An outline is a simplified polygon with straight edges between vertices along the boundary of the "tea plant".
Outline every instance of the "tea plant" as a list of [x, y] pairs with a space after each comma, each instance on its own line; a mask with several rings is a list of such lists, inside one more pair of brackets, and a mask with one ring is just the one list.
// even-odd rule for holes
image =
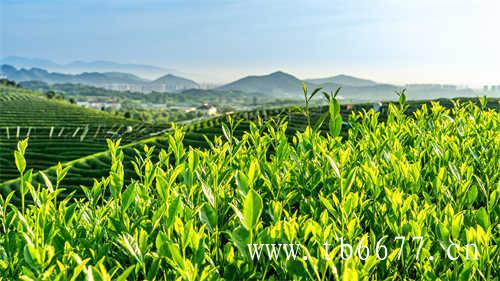
[[[23, 205], [12, 204], [15, 191], [6, 196], [0, 196], [0, 275], [2, 279], [48, 280], [366, 280], [495, 280], [500, 274], [499, 268], [500, 166], [500, 115], [495, 111], [469, 103], [457, 102], [451, 110], [435, 103], [424, 105], [410, 116], [405, 113], [405, 102], [389, 105], [386, 122], [379, 122], [379, 113], [371, 111], [350, 114], [348, 138], [338, 136], [338, 109], [332, 98], [329, 133], [322, 133], [309, 126], [288, 138], [285, 121], [251, 123], [247, 132], [241, 137], [234, 136], [235, 124], [224, 125], [224, 135], [209, 142], [206, 149], [187, 147], [183, 144], [184, 133], [176, 127], [167, 137], [168, 148], [159, 150], [147, 145], [137, 152], [133, 166], [137, 177], [128, 184], [124, 175], [124, 153], [119, 142], [109, 142], [111, 162], [108, 177], [94, 179], [94, 184], [61, 198], [57, 196], [64, 188], [64, 178], [68, 170], [57, 167], [57, 182], [51, 182], [46, 176], [43, 184], [32, 184], [31, 170], [25, 170], [25, 144], [21, 143], [15, 153], [21, 180]], [[300, 244], [301, 256], [296, 259], [252, 260], [247, 245], [252, 244], [286, 243]], [[386, 259], [380, 259], [373, 255], [364, 260], [357, 258], [342, 261], [338, 244], [340, 237], [371, 252], [381, 248], [380, 239], [385, 239]], [[477, 244], [478, 259], [466, 259], [463, 247], [455, 251], [456, 260], [448, 259], [444, 250], [451, 244]], [[401, 253], [392, 240], [396, 237], [410, 238], [422, 236], [424, 240], [418, 260], [415, 244], [404, 243]], [[326, 257], [324, 241], [334, 244]]]

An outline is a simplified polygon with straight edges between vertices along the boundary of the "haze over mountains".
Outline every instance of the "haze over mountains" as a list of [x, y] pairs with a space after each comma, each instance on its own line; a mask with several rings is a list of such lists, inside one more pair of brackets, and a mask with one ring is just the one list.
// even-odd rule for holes
[[282, 71], [278, 71], [267, 75], [255, 76], [248, 76], [217, 88], [220, 90], [234, 90], [252, 93], [268, 93], [272, 95], [278, 95], [290, 94], [294, 95], [299, 92], [302, 87], [302, 81], [292, 75], [289, 74]]
[[10, 65], [3, 64], [0, 68], [0, 73], [8, 79], [19, 82], [24, 81], [41, 81], [50, 84], [61, 84], [66, 83], [90, 85], [116, 90], [124, 90], [144, 92], [161, 91], [175, 92], [200, 87], [197, 83], [191, 80], [170, 74], [161, 77], [155, 80], [148, 80], [129, 73], [115, 72], [86, 72], [78, 74], [69, 74], [53, 72], [48, 72], [47, 70], [39, 68], [32, 68], [28, 69], [24, 68], [18, 69]]
[[311, 89], [320, 87], [325, 91], [334, 91], [341, 86], [343, 96], [354, 97], [361, 97], [366, 94], [369, 93], [378, 97], [384, 97], [393, 96], [395, 91], [401, 87], [393, 85], [379, 83], [369, 80], [346, 75], [343, 74], [326, 78], [312, 79], [308, 79], [302, 80], [290, 74], [281, 71], [277, 71], [267, 75], [253, 76], [248, 76], [217, 88], [219, 90], [233, 90], [251, 93], [267, 93], [273, 95], [279, 95], [284, 98], [296, 98], [302, 96], [302, 83], [304, 83]]
[[[174, 85], [175, 89], [173, 90], [184, 89], [196, 89], [200, 88], [200, 85], [195, 82], [195, 81], [185, 78], [173, 75], [174, 74], [167, 74], [151, 82], [152, 85]], [[164, 90], [168, 92], [168, 87]]]
[[[84, 68], [86, 72], [75, 74], [56, 72], [50, 72], [39, 66], [45, 66], [53, 68], [62, 66], [48, 60], [36, 59], [28, 59], [17, 57], [9, 57], [1, 60], [16, 63], [18, 67], [10, 65], [1, 65], [0, 74], [11, 80], [18, 81], [40, 81], [50, 84], [62, 84], [67, 83], [88, 85], [121, 91], [131, 91], [147, 93], [155, 91], [162, 92], [180, 93], [190, 89], [198, 89], [198, 93], [202, 95], [203, 91], [198, 83], [190, 79], [173, 74], [165, 69], [144, 65], [123, 64], [99, 61], [90, 63], [76, 62], [65, 65], [65, 67]], [[210, 89], [211, 93], [218, 92], [222, 95], [228, 92], [237, 92], [283, 99], [302, 99], [302, 83], [304, 82], [310, 89], [320, 87], [325, 91], [334, 91], [338, 88], [342, 87], [341, 94], [342, 98], [357, 100], [387, 100], [396, 98], [395, 91], [404, 88], [408, 88], [408, 97], [414, 99], [444, 97], [475, 96], [475, 92], [468, 88], [451, 85], [425, 84], [415, 84], [402, 86], [380, 83], [371, 80], [359, 78], [343, 74], [324, 78], [301, 79], [282, 71], [278, 71], [265, 75], [255, 75], [247, 76], [224, 85]], [[136, 75], [138, 69], [153, 71], [165, 70], [161, 75], [156, 75], [157, 79], [145, 79]], [[111, 69], [116, 71], [87, 71], [93, 69]], [[115, 70], [126, 69], [131, 71], [131, 73], [117, 71]], [[28, 68], [28, 65], [36, 65], [37, 67]], [[499, 96], [494, 91], [491, 96]], [[19, 68], [20, 64], [25, 68]]]
[[10, 56], [0, 59], [0, 65], [4, 64], [11, 65], [18, 68], [41, 68], [53, 72], [59, 72], [71, 74], [76, 74], [86, 72], [121, 72], [134, 74], [142, 77], [151, 78], [158, 77], [166, 73], [170, 73], [177, 74], [177, 72], [173, 69], [159, 67], [150, 65], [140, 64], [120, 63], [109, 61], [100, 60], [92, 61], [85, 61], [79, 60], [64, 64], [60, 64], [47, 59], [35, 58], [28, 58], [16, 56]]
[[371, 80], [363, 79], [355, 77], [342, 74], [336, 76], [316, 79], [306, 79], [305, 81], [310, 83], [317, 84], [334, 84], [346, 86], [359, 87], [363, 87], [374, 86], [378, 84], [377, 82]]

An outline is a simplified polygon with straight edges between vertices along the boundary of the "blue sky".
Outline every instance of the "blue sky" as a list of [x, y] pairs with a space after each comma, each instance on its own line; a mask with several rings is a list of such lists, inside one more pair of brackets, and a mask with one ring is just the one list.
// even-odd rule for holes
[[74, 60], [93, 60], [100, 59], [158, 65], [197, 75], [200, 79], [224, 82], [249, 74], [263, 74], [278, 70], [286, 71], [303, 78], [326, 76], [345, 73], [392, 83], [435, 82], [469, 84], [500, 83], [500, 38], [498, 30], [500, 26], [500, 1], [430, 0], [408, 1], [393, 0], [327, 1], [306, 0], [266, 1], [208, 1], [180, 0], [176, 1], [142, 0], [77, 1], [73, 0], [0, 0], [1, 19], [0, 56], [12, 55], [47, 58], [62, 63]]

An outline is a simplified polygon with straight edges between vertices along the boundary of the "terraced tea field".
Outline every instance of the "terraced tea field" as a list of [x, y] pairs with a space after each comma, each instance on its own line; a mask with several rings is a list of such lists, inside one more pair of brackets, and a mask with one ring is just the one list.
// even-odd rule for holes
[[[35, 171], [48, 169], [60, 162], [65, 163], [73, 161], [83, 157], [81, 167], [77, 161], [68, 178], [68, 186], [77, 187], [81, 184], [88, 184], [90, 179], [88, 175], [96, 175], [105, 171], [108, 163], [106, 157], [100, 158], [87, 157], [107, 150], [106, 139], [116, 140], [120, 138], [123, 145], [161, 134], [170, 128], [166, 125], [146, 124], [138, 121], [123, 118], [101, 111], [79, 107], [63, 100], [49, 99], [41, 94], [18, 87], [0, 85], [0, 183], [17, 178], [18, 176], [12, 151], [16, 149], [18, 141], [29, 137], [29, 148], [26, 152], [27, 168]], [[221, 134], [220, 124], [223, 118], [215, 118], [211, 120], [197, 122], [191, 125], [186, 125], [191, 132], [185, 143], [193, 146], [202, 147], [206, 145], [203, 133], [211, 137]], [[281, 110], [273, 110], [266, 112], [249, 112], [237, 116], [249, 120], [255, 120], [255, 116], [277, 115]], [[161, 142], [157, 145], [161, 147]], [[298, 117], [297, 121], [301, 124]]]
[[27, 127], [46, 127], [50, 126], [63, 127], [67, 126], [74, 127], [90, 125], [95, 126], [101, 125], [111, 127], [120, 124], [137, 124], [139, 121], [130, 120], [97, 110], [88, 109], [71, 104], [67, 101], [47, 98], [43, 95], [23, 88], [0, 85], [0, 127], [14, 127], [18, 126]]
[[[123, 118], [101, 111], [79, 107], [60, 100], [49, 100], [45, 96], [22, 88], [0, 85], [0, 188], [4, 193], [17, 188], [19, 175], [15, 164], [13, 152], [16, 148], [19, 141], [29, 137], [29, 147], [26, 152], [27, 169], [34, 170], [33, 182], [42, 184], [43, 180], [37, 171], [44, 171], [51, 181], [55, 179], [55, 167], [59, 162], [71, 167], [65, 181], [67, 190], [78, 189], [80, 185], [87, 186], [92, 185], [93, 179], [107, 176], [111, 161], [106, 140], [121, 140], [125, 154], [124, 165], [125, 178], [128, 183], [137, 176], [132, 163], [138, 151], [143, 151], [144, 145], [155, 148], [156, 152], [168, 147], [168, 139], [162, 136], [171, 129], [167, 125], [145, 124], [138, 121]], [[244, 112], [239, 112], [232, 115], [232, 120], [239, 120], [238, 125], [233, 128], [234, 137], [240, 137], [249, 131], [249, 123], [261, 120], [273, 120], [277, 125], [284, 117], [287, 122], [287, 134], [293, 136], [295, 132], [303, 130], [307, 125], [307, 118], [295, 108], [277, 108]], [[183, 141], [184, 147], [210, 148], [206, 139], [213, 140], [218, 137], [224, 137], [222, 126], [227, 120], [225, 116], [180, 124], [186, 132]], [[342, 104], [340, 112], [345, 122], [353, 112], [372, 110], [373, 104], [357, 104], [348, 106]], [[328, 110], [328, 106], [310, 108], [310, 118], [315, 122]], [[431, 101], [412, 101], [407, 104], [407, 114], [411, 114], [423, 104], [431, 105]], [[385, 121], [388, 104], [379, 104], [378, 121]], [[488, 107], [499, 110], [498, 100], [489, 100]], [[452, 108], [453, 104], [450, 100], [444, 99], [439, 101], [441, 105]], [[319, 129], [323, 132], [330, 130], [325, 122]], [[341, 134], [347, 137], [347, 126]], [[152, 153], [154, 158], [158, 153]]]
[[3, 85], [0, 85], [0, 182], [18, 177], [14, 163], [14, 156], [12, 152], [16, 147], [18, 141], [30, 137], [30, 148], [26, 154], [28, 167], [37, 170], [43, 170], [55, 165], [59, 162], [68, 162], [92, 154], [107, 150], [106, 138], [114, 140], [120, 138], [125, 143], [131, 142], [146, 138], [167, 129], [166, 125], [145, 124], [135, 120], [127, 119], [97, 110], [83, 108], [72, 104], [64, 100], [48, 99], [43, 95], [22, 88]]
[[[68, 162], [63, 166], [50, 168], [32, 178], [24, 166], [27, 142], [20, 142], [16, 150], [16, 167], [22, 178], [4, 184], [1, 198], [0, 228], [5, 234], [0, 241], [0, 278], [34, 280], [92, 279], [97, 280], [384, 280], [496, 280], [500, 260], [498, 224], [499, 218], [499, 127], [498, 100], [490, 101], [490, 109], [484, 103], [458, 103], [450, 109], [438, 103], [418, 102], [407, 104], [404, 100], [398, 104], [385, 105], [379, 112], [365, 111], [371, 105], [358, 105], [353, 115], [332, 99], [328, 108], [330, 116], [322, 127], [306, 127], [321, 117], [326, 108], [311, 109], [310, 120], [290, 109], [237, 113], [228, 120], [222, 117], [184, 125], [184, 130], [175, 128], [167, 134], [125, 144], [109, 142], [109, 150]], [[259, 259], [255, 255], [259, 245], [296, 245], [297, 255], [278, 251], [276, 255], [264, 249]], [[353, 245], [348, 258], [343, 254], [345, 242]], [[280, 120], [281, 116], [288, 117], [288, 130]], [[71, 167], [65, 176], [64, 166]], [[350, 122], [342, 127], [342, 119]]]
[[[66, 186], [71, 188], [92, 184], [92, 178], [99, 178], [107, 175], [107, 170], [110, 165], [110, 157], [105, 140], [106, 134], [90, 141], [76, 139], [71, 135], [49, 138], [49, 131], [38, 128], [36, 137], [30, 137], [29, 146], [26, 152], [28, 167], [36, 170], [43, 170], [51, 178], [55, 178], [55, 168], [48, 168], [57, 164], [54, 159], [72, 167], [65, 181]], [[225, 118], [220, 117], [192, 124], [185, 125], [186, 135], [183, 142], [185, 146], [200, 147], [198, 148], [208, 147], [205, 136], [210, 140], [223, 135], [221, 124]], [[154, 146], [157, 150], [168, 147], [168, 140], [161, 136], [147, 138], [143, 140], [130, 143], [123, 142], [124, 148], [126, 152], [125, 169], [126, 174], [132, 178], [135, 173], [131, 162], [135, 156], [134, 150], [143, 151], [143, 145]], [[15, 187], [15, 182], [7, 181], [18, 177], [12, 151], [16, 149], [17, 141], [23, 139], [12, 137], [9, 143], [4, 142], [0, 145], [5, 148], [0, 155], [0, 161], [5, 164], [1, 166], [1, 179], [8, 182], [2, 185]], [[240, 122], [234, 132], [237, 136], [241, 136], [248, 128], [249, 121], [256, 119], [250, 116], [248, 121]], [[132, 133], [115, 134], [112, 140], [121, 137], [128, 140], [148, 136], [149, 134], [127, 136]], [[34, 182], [40, 182], [43, 180], [35, 173]], [[160, 128], [156, 128], [152, 134], [158, 134]], [[78, 154], [81, 157], [75, 158]]]
[[[94, 178], [100, 178], [108, 176], [111, 159], [106, 142], [107, 138], [114, 140], [121, 139], [124, 153], [124, 168], [125, 178], [127, 183], [137, 176], [132, 163], [139, 152], [143, 151], [144, 145], [155, 148], [156, 153], [152, 153], [153, 160], [157, 160], [157, 153], [162, 149], [168, 149], [168, 138], [163, 137], [163, 132], [169, 131], [169, 128], [147, 124], [124, 127], [124, 125], [101, 129], [93, 127], [93, 131], [89, 132], [77, 131], [81, 127], [73, 128], [61, 136], [52, 137], [60, 128], [53, 129], [52, 135], [49, 128], [37, 128], [35, 137], [30, 138], [30, 144], [26, 154], [28, 169], [33, 167], [34, 171], [42, 170], [53, 181], [56, 177], [56, 163], [60, 162], [67, 166], [71, 166], [64, 183], [68, 190], [79, 189], [80, 185], [91, 186]], [[249, 131], [249, 123], [261, 120], [273, 120], [277, 124], [284, 117], [287, 123], [287, 134], [293, 136], [296, 131], [302, 130], [308, 125], [305, 116], [294, 108], [278, 108], [273, 109], [239, 112], [232, 115], [232, 120], [240, 120], [233, 130], [234, 137], [240, 137]], [[214, 118], [181, 124], [186, 132], [183, 139], [183, 147], [210, 148], [206, 139], [213, 141], [216, 137], [224, 137], [222, 124], [227, 122], [227, 117], [221, 116]], [[16, 148], [17, 141], [22, 140], [28, 132], [21, 131], [20, 137], [13, 137], [8, 144], [4, 142], [2, 146], [6, 148], [0, 155], [0, 160], [4, 165], [0, 167], [0, 190], [7, 192], [16, 188], [19, 184], [17, 179], [18, 175], [14, 162], [12, 151]], [[373, 104], [358, 104], [347, 107], [343, 105], [340, 112], [344, 120], [348, 120], [351, 113], [372, 110]], [[316, 121], [327, 111], [328, 106], [311, 108], [311, 120]], [[411, 114], [423, 104], [431, 105], [431, 101], [412, 101], [408, 103], [407, 113]], [[386, 118], [388, 104], [381, 104], [378, 115], [378, 120], [383, 122]], [[488, 107], [499, 110], [499, 100], [489, 100]], [[35, 172], [33, 179], [34, 183], [43, 183], [43, 178]], [[452, 107], [453, 103], [446, 99], [438, 101], [444, 106]], [[323, 132], [330, 130], [325, 122], [319, 129]], [[347, 127], [343, 127], [342, 135], [347, 137]]]
[[[115, 120], [105, 120], [109, 126], [113, 121], [119, 124], [112, 127], [91, 126], [78, 123], [72, 126], [56, 127], [7, 127], [0, 131], [0, 146], [2, 150], [0, 154], [0, 185], [4, 191], [15, 187], [16, 183], [14, 179], [18, 177], [12, 151], [16, 148], [17, 142], [29, 136], [29, 147], [26, 152], [27, 166], [35, 171], [42, 170], [53, 180], [55, 176], [55, 165], [60, 162], [72, 167], [65, 181], [66, 188], [75, 188], [81, 185], [91, 185], [94, 178], [106, 177], [110, 161], [109, 153], [104, 151], [107, 149], [106, 139], [121, 140], [126, 151], [125, 170], [129, 181], [135, 174], [131, 163], [135, 156], [135, 150], [141, 151], [144, 144], [157, 147], [157, 151], [167, 148], [168, 142], [164, 137], [149, 137], [153, 135], [159, 135], [169, 129], [161, 126], [139, 123], [121, 119]], [[289, 131], [291, 132], [306, 125], [306, 121], [303, 115], [292, 108], [280, 108], [277, 109], [235, 113], [232, 118], [240, 121], [234, 129], [235, 136], [242, 136], [249, 128], [249, 123], [259, 119], [266, 120], [270, 118], [278, 119], [287, 116], [289, 125]], [[221, 124], [226, 121], [226, 116], [193, 122], [185, 122], [183, 126], [187, 132], [183, 142], [185, 146], [204, 148], [208, 147], [205, 137], [212, 140], [216, 137], [223, 136]], [[326, 108], [315, 108], [312, 112], [312, 118], [317, 120]], [[41, 183], [42, 179], [39, 174], [34, 174], [34, 182]], [[344, 109], [343, 113], [347, 115], [348, 111]], [[142, 139], [146, 140], [134, 142]], [[16, 100], [24, 100], [20, 98]]]

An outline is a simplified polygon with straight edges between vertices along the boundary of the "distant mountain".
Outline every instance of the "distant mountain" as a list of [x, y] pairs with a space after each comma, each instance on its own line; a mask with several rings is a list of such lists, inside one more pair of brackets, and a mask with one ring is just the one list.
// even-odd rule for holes
[[228, 90], [241, 91], [249, 93], [259, 93], [273, 95], [296, 96], [301, 92], [302, 86], [301, 87], [302, 81], [294, 76], [281, 71], [278, 71], [267, 75], [257, 76], [248, 76], [217, 88], [219, 90]]
[[5, 64], [14, 66], [20, 68], [34, 68], [53, 69], [58, 68], [61, 66], [60, 65], [52, 61], [38, 58], [27, 58], [15, 56], [8, 56], [10, 57], [1, 58], [0, 60], [0, 64]]
[[133, 74], [148, 78], [157, 77], [165, 73], [176, 73], [175, 70], [150, 65], [138, 64], [116, 63], [117, 62], [99, 60], [97, 61], [76, 61], [65, 64], [59, 64], [49, 60], [37, 58], [28, 58], [16, 56], [11, 56], [0, 59], [0, 64], [7, 64], [19, 68], [41, 68], [49, 71], [75, 74], [85, 72], [116, 72], [133, 73]]
[[150, 78], [151, 77], [156, 77], [163, 74], [167, 72], [174, 72], [174, 69], [168, 69], [149, 65], [139, 64], [126, 64], [118, 63], [110, 61], [91, 61], [87, 62], [83, 61], [75, 61], [65, 65], [63, 67], [73, 72], [119, 72], [132, 73], [141, 76]]
[[[79, 84], [103, 88], [110, 90], [148, 93], [155, 92], [178, 93], [186, 97], [208, 94], [212, 97], [218, 96], [253, 97], [268, 99], [302, 99], [302, 81], [295, 76], [279, 71], [267, 75], [253, 76], [248, 76], [222, 86], [203, 91], [195, 81], [171, 74], [164, 75], [154, 80], [147, 80], [132, 74], [120, 72], [86, 72], [78, 74], [67, 74], [56, 72], [50, 72], [41, 68], [19, 68], [9, 65], [0, 65], [0, 76], [17, 82], [28, 81], [43, 81], [54, 88], [54, 84]], [[340, 75], [326, 78], [305, 80], [310, 90], [320, 86], [324, 91], [331, 92], [342, 86], [339, 98], [346, 100], [361, 100], [365, 101], [380, 100], [392, 100], [398, 97], [394, 91], [401, 90], [401, 86], [379, 83], [373, 81], [345, 75]], [[472, 90], [460, 88], [453, 85], [426, 84], [407, 85], [407, 97], [414, 99], [461, 96], [474, 94]], [[42, 87], [36, 83], [28, 83], [37, 89]]]
[[188, 89], [196, 89], [200, 88], [200, 85], [195, 82], [195, 81], [181, 77], [170, 74], [167, 74], [155, 80], [150, 83], [152, 85], [163, 85], [164, 89], [164, 91], [170, 92], [172, 91], [176, 91]]
[[81, 84], [101, 87], [114, 90], [122, 90], [146, 92], [158, 91], [163, 92], [176, 92], [188, 89], [197, 88], [201, 87], [195, 82], [188, 79], [168, 74], [152, 81], [144, 79], [132, 74], [117, 72], [86, 72], [79, 74], [66, 74], [54, 72], [48, 72], [47, 70], [36, 68], [25, 69], [25, 68], [18, 69], [10, 65], [1, 65], [0, 70], [0, 74], [8, 79], [18, 82], [29, 81], [41, 81], [50, 84]]
[[43, 69], [37, 68], [24, 69], [26, 68], [17, 69], [10, 65], [2, 65], [0, 69], [0, 73], [8, 79], [19, 82], [24, 81], [42, 81], [50, 84], [57, 83], [90, 84], [89, 85], [121, 84], [140, 84], [148, 81], [132, 74], [125, 73], [111, 72], [100, 73], [96, 72], [87, 72], [75, 75], [71, 74], [66, 74], [54, 72], [49, 72]]
[[378, 83], [371, 80], [363, 79], [355, 77], [342, 74], [331, 77], [315, 79], [308, 79], [304, 81], [319, 85], [326, 84], [336, 84], [341, 86], [360, 87], [365, 87], [374, 86], [378, 84]]

